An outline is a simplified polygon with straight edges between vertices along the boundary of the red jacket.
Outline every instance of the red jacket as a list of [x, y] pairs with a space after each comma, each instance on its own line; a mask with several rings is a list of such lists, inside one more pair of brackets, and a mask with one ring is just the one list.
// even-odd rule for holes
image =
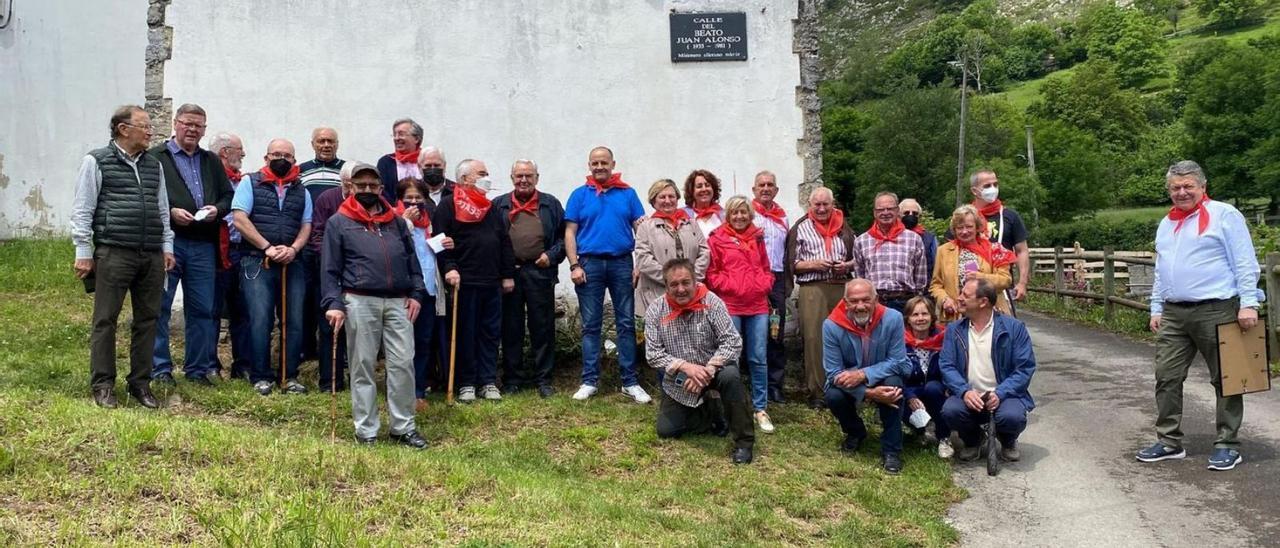
[[748, 315], [767, 314], [769, 310], [768, 296], [771, 291], [774, 280], [766, 250], [762, 232], [757, 238], [754, 251], [750, 251], [744, 247], [730, 234], [727, 223], [712, 231], [708, 241], [710, 260], [706, 277], [706, 286], [723, 300], [730, 314], [744, 316]]

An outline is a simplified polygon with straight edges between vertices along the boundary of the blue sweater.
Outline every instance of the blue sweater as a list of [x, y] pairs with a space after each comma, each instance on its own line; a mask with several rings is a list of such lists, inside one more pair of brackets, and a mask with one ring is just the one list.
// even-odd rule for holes
[[866, 363], [862, 363], [863, 352], [861, 339], [829, 319], [823, 322], [823, 362], [827, 380], [826, 387], [831, 387], [834, 377], [845, 370], [862, 369], [866, 373], [866, 386], [876, 386], [892, 375], [905, 379], [910, 373], [910, 365], [906, 357], [903, 318], [900, 312], [887, 308], [870, 337], [871, 346]]
[[[1029, 385], [1036, 366], [1031, 340], [1024, 324], [1013, 318], [997, 312], [993, 317], [994, 326], [992, 349], [994, 366], [998, 384], [995, 391], [1000, 400], [1015, 398], [1021, 400], [1029, 411], [1034, 408], [1034, 402], [1029, 392]], [[952, 323], [948, 326], [939, 358], [939, 366], [942, 372], [944, 384], [952, 394], [962, 395], [970, 389], [967, 377], [970, 321], [966, 318]]]

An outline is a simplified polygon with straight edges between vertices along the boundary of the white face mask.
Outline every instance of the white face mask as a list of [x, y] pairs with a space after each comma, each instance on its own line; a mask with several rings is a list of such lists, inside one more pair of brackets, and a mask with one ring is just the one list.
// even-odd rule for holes
[[487, 194], [492, 187], [492, 181], [487, 177], [483, 177], [476, 180], [474, 184], [477, 188], [481, 190]]
[[988, 202], [988, 203], [993, 202], [997, 199], [999, 192], [999, 188], [994, 186], [984, 188], [980, 191], [980, 195], [983, 201]]

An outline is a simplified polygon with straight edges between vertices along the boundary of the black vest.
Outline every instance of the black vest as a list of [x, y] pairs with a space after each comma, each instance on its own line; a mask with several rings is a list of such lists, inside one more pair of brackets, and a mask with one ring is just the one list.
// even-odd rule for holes
[[103, 245], [150, 251], [161, 251], [163, 246], [163, 224], [160, 216], [158, 195], [161, 183], [161, 166], [155, 158], [144, 153], [138, 157], [135, 169], [113, 142], [105, 147], [93, 150], [89, 154], [96, 160], [102, 179], [92, 223], [95, 245]]
[[[253, 192], [253, 205], [249, 219], [260, 234], [270, 245], [292, 245], [302, 227], [302, 220], [305, 210], [305, 188], [297, 181], [287, 185], [282, 208], [278, 199], [277, 188], [274, 183], [263, 182], [263, 176], [259, 171], [248, 175]], [[252, 254], [261, 255], [262, 251], [246, 245], [245, 250]]]

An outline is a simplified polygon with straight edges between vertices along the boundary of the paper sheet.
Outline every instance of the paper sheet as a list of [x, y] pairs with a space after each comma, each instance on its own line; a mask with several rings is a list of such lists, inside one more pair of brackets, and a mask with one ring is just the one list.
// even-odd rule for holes
[[439, 253], [444, 249], [443, 245], [443, 241], [447, 236], [442, 233], [428, 239], [427, 243], [434, 253]]

